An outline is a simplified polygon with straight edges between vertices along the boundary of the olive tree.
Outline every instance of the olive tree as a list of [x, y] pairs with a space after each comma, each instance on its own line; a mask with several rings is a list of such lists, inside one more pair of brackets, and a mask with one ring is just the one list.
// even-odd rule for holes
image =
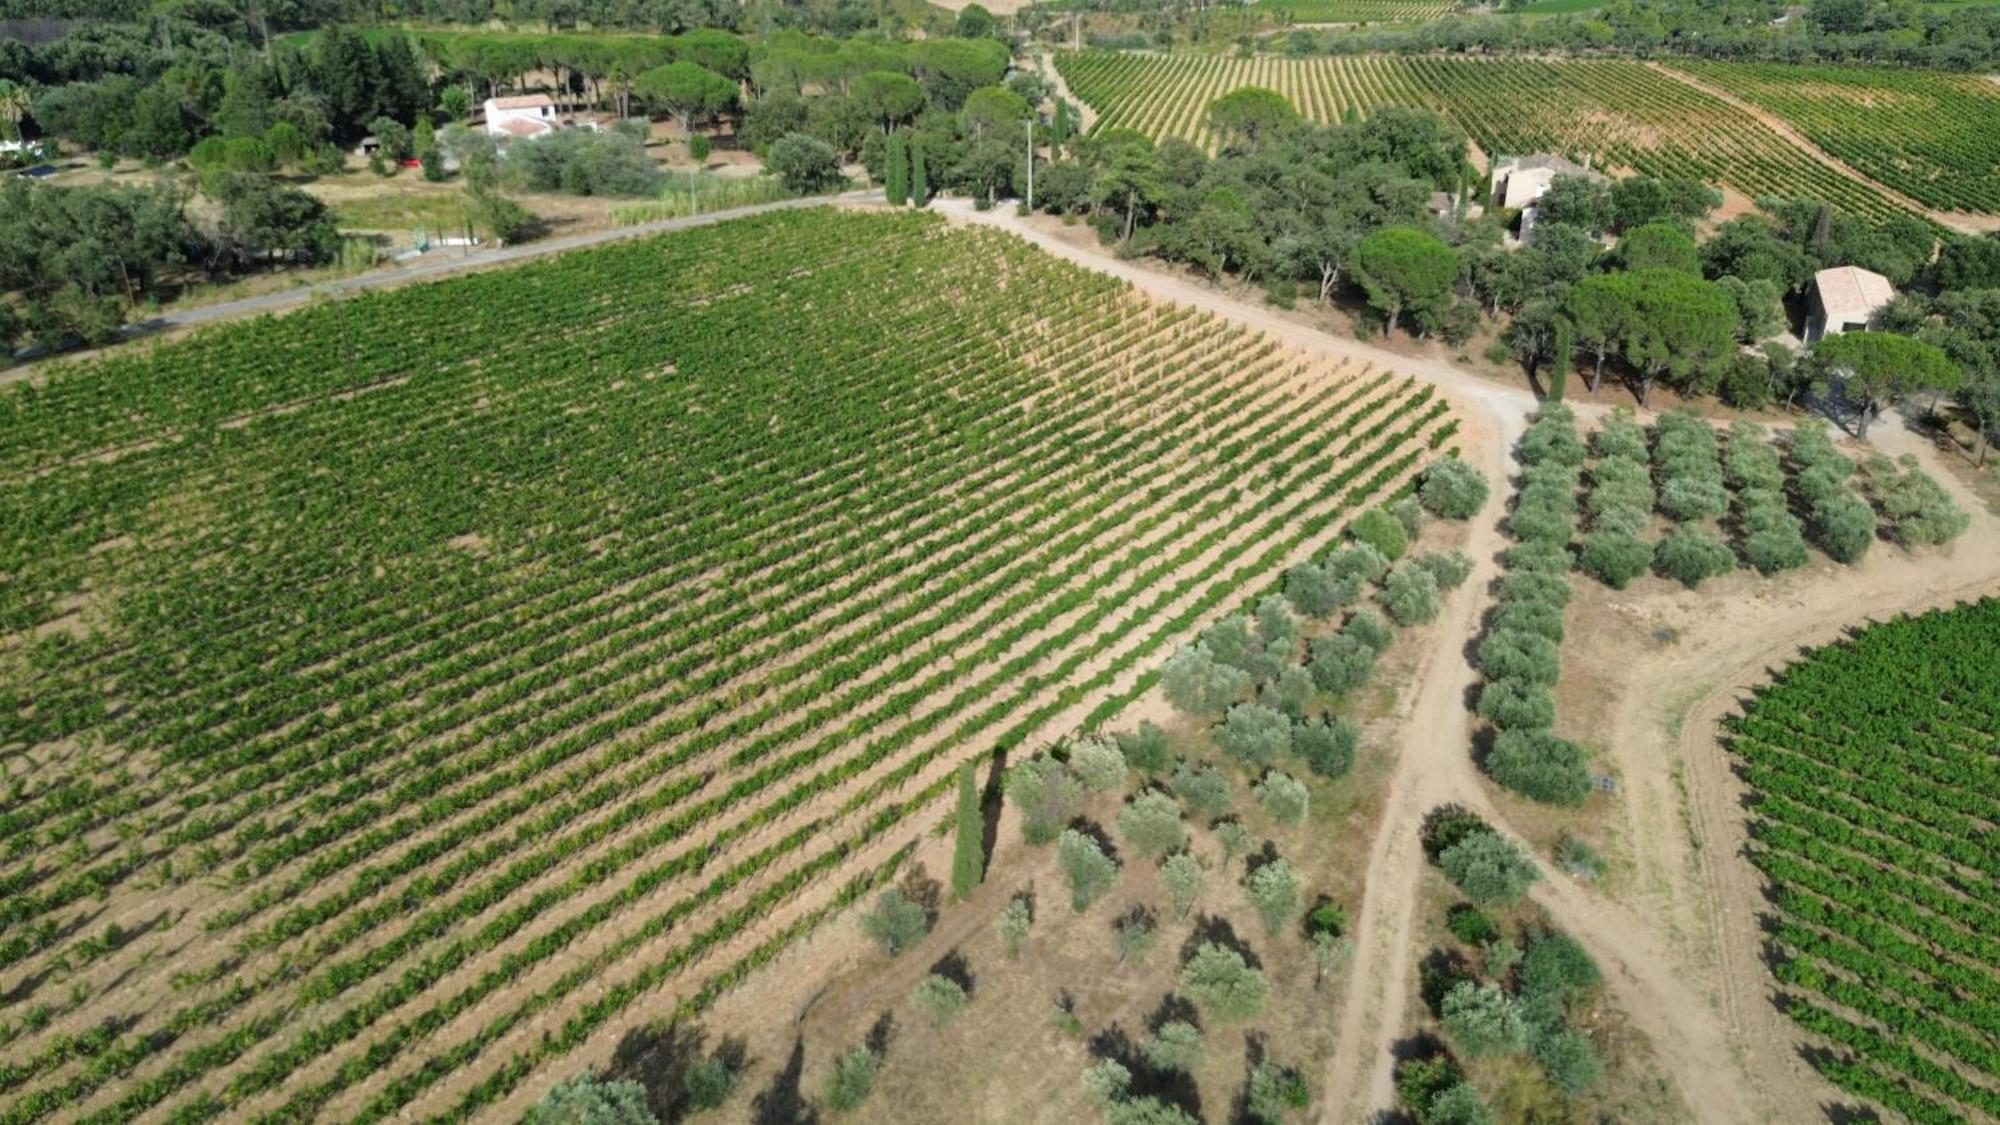
[[1018, 764], [1008, 771], [1004, 785], [1006, 796], [1021, 812], [1023, 833], [1028, 843], [1037, 845], [1052, 842], [1076, 814], [1082, 803], [1083, 787], [1064, 764], [1046, 755], [1040, 755]]
[[1066, 829], [1058, 842], [1058, 860], [1071, 889], [1072, 908], [1079, 913], [1085, 911], [1113, 885], [1117, 875], [1117, 864], [1104, 851], [1096, 839], [1075, 829]]
[[891, 887], [883, 890], [876, 898], [874, 907], [861, 916], [860, 924], [865, 934], [882, 946], [886, 953], [894, 956], [923, 938], [929, 932], [930, 920], [923, 906], [909, 899], [899, 888]]
[[1240, 704], [1230, 709], [1224, 721], [1214, 730], [1214, 737], [1223, 750], [1246, 765], [1256, 768], [1269, 767], [1290, 752], [1292, 743], [1291, 719], [1283, 713], [1260, 704]]
[[1181, 990], [1202, 1006], [1212, 1018], [1228, 1022], [1252, 1019], [1261, 1013], [1267, 993], [1267, 985], [1262, 972], [1249, 966], [1240, 953], [1229, 947], [1212, 942], [1203, 942], [1181, 968]]
[[966, 993], [959, 983], [940, 973], [932, 973], [917, 984], [911, 996], [912, 1006], [939, 1030], [962, 1011], [967, 1001]]
[[1204, 1061], [1206, 1052], [1205, 1039], [1199, 1027], [1184, 1020], [1173, 1020], [1162, 1024], [1142, 1046], [1142, 1052], [1150, 1065], [1159, 1071], [1191, 1073]]
[[1118, 819], [1119, 836], [1139, 855], [1151, 859], [1159, 859], [1180, 851], [1186, 845], [1187, 833], [1179, 805], [1173, 798], [1156, 790], [1148, 790], [1121, 809]]
[[1503, 785], [1533, 799], [1550, 803], [1573, 806], [1583, 804], [1591, 789], [1587, 752], [1582, 747], [1547, 730], [1523, 727], [1503, 730], [1496, 739], [1486, 762], [1487, 770]]
[[1419, 482], [1417, 496], [1427, 511], [1441, 518], [1457, 520], [1469, 519], [1483, 509], [1489, 497], [1490, 487], [1483, 473], [1455, 457], [1447, 457], [1434, 462], [1423, 473]]
[[1207, 873], [1198, 859], [1188, 852], [1183, 851], [1170, 856], [1162, 866], [1160, 878], [1172, 901], [1177, 920], [1185, 920], [1200, 897], [1207, 881]]
[[1273, 771], [1254, 787], [1255, 796], [1267, 814], [1280, 824], [1297, 825], [1303, 821], [1308, 811], [1310, 795], [1306, 785], [1282, 772]]
[[645, 1087], [633, 1080], [605, 1081], [587, 1072], [564, 1080], [550, 1089], [525, 1116], [526, 1125], [655, 1125], [656, 1119], [648, 1107]]
[[1441, 1021], [1457, 1046], [1467, 1055], [1475, 1058], [1512, 1053], [1525, 1047], [1527, 1030], [1517, 1004], [1497, 984], [1468, 981], [1460, 981], [1443, 998], [1440, 1008]]
[[1070, 770], [1087, 790], [1100, 793], [1111, 792], [1122, 788], [1126, 780], [1127, 763], [1119, 748], [1113, 743], [1098, 738], [1079, 738], [1069, 746], [1068, 766]]
[[1250, 876], [1248, 887], [1249, 897], [1267, 931], [1275, 936], [1299, 914], [1301, 908], [1299, 880], [1288, 860], [1278, 858], [1262, 865]]
[[1475, 902], [1505, 902], [1517, 899], [1540, 877], [1539, 870], [1518, 843], [1489, 829], [1472, 831], [1438, 855], [1439, 866], [1454, 883]]

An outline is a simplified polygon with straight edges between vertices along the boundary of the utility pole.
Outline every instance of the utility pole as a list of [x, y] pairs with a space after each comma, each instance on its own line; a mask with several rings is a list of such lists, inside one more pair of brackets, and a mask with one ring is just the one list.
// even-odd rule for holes
[[1026, 121], [1028, 142], [1027, 147], [1027, 208], [1031, 214], [1034, 209], [1034, 177], [1033, 173], [1035, 154], [1033, 135], [1034, 118], [1032, 114]]

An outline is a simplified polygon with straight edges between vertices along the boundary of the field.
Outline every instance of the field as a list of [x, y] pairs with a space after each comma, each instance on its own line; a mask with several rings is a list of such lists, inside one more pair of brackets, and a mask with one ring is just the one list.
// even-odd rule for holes
[[1784, 119], [1823, 149], [1867, 175], [1931, 207], [1970, 212], [2000, 212], [2000, 131], [1990, 126], [2000, 119], [2000, 85], [1979, 76], [1900, 68], [1736, 64], [1687, 61], [1675, 65]]
[[2000, 599], [1870, 627], [1842, 643], [1819, 649], [1786, 670], [1733, 721], [1733, 747], [1755, 796], [1752, 855], [1776, 889], [1774, 945], [1787, 1015], [1831, 1047], [1815, 1063], [1834, 1083], [1920, 1122], [1991, 1120], [2000, 1115], [2000, 918], [1993, 901], [1996, 806], [1995, 738], [2000, 736]]
[[1876, 217], [1896, 212], [1895, 204], [1877, 190], [1837, 173], [1736, 106], [1633, 61], [1572, 61], [1478, 60], [1394, 57], [1206, 59], [1085, 52], [1058, 55], [1057, 64], [1073, 92], [1099, 112], [1095, 128], [1130, 127], [1157, 138], [1180, 137], [1208, 147], [1216, 142], [1205, 122], [1206, 107], [1217, 97], [1247, 85], [1278, 89], [1310, 120], [1336, 122], [1349, 107], [1363, 112], [1384, 104], [1426, 105], [1456, 122], [1488, 156], [1549, 150], [1654, 175], [1694, 175], [1754, 198], [1768, 194], [1822, 198], [1852, 213]]
[[1457, 7], [1456, 0], [1259, 0], [1250, 7], [1253, 11], [1294, 24], [1328, 23], [1417, 22], [1440, 18]]
[[701, 1007], [895, 866], [964, 761], [1108, 717], [1145, 689], [1170, 648], [1333, 538], [1345, 516], [1425, 462], [1456, 426], [1432, 392], [1380, 371], [1331, 370], [1214, 318], [1142, 301], [1120, 283], [1058, 262], [996, 232], [950, 231], [936, 219], [811, 210], [776, 214], [251, 321], [0, 390], [0, 758], [8, 781], [0, 943], [5, 1005], [0, 1121], [463, 1119], [521, 1099], [604, 1055], [631, 1026]]

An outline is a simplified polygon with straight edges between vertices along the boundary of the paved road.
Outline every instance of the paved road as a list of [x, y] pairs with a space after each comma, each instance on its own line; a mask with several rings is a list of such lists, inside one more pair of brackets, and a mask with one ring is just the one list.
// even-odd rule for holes
[[699, 227], [766, 212], [836, 203], [883, 201], [882, 191], [857, 191], [834, 196], [809, 197], [748, 206], [457, 255], [446, 251], [403, 268], [377, 270], [316, 285], [173, 311], [130, 325], [132, 335], [142, 335], [297, 307], [316, 298], [393, 285], [639, 237]]

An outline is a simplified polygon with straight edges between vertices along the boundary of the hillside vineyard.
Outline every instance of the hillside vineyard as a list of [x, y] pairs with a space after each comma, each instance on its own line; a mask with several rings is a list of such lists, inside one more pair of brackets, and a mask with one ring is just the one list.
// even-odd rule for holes
[[777, 214], [248, 322], [0, 391], [0, 740], [9, 786], [0, 881], [0, 983], [35, 1011], [0, 1082], [4, 1121], [462, 1119], [642, 1020], [697, 1008], [891, 869], [964, 760], [1108, 714], [1152, 682], [1145, 668], [1332, 536], [1349, 513], [1399, 487], [1456, 429], [1433, 392], [1381, 371], [1327, 368], [1220, 321], [1159, 305], [999, 234], [949, 230], [935, 218], [813, 210]]

